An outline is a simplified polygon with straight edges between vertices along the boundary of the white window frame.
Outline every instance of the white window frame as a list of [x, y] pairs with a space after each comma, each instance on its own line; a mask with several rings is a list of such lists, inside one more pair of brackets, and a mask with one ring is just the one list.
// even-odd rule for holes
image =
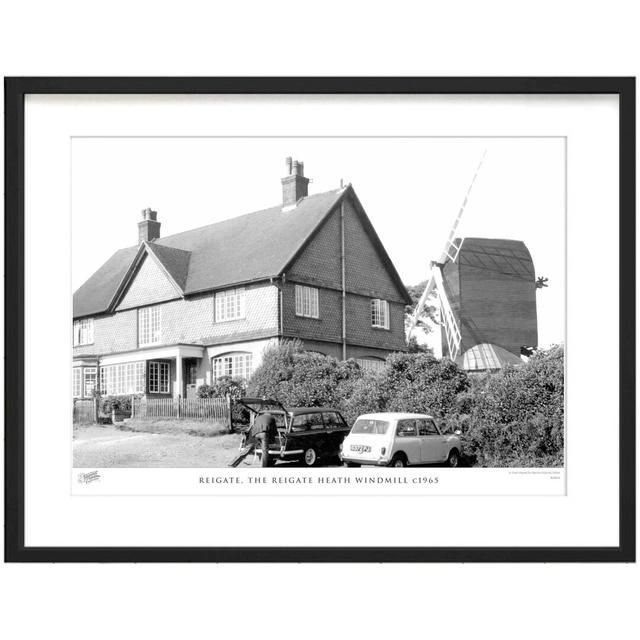
[[73, 398], [81, 398], [83, 389], [82, 388], [83, 379], [82, 374], [82, 367], [72, 367], [72, 392]]
[[249, 352], [231, 352], [214, 357], [212, 363], [213, 375], [214, 381], [222, 377], [227, 376], [234, 378], [241, 378], [247, 380], [253, 372], [253, 354]]
[[295, 284], [295, 315], [297, 316], [318, 319], [319, 317], [319, 293], [317, 288]]
[[162, 308], [159, 306], [147, 307], [138, 309], [138, 346], [144, 346], [156, 344], [162, 342]]
[[[98, 380], [97, 373], [97, 367], [85, 367], [83, 370], [82, 380], [83, 382], [83, 397], [92, 395], [93, 391], [96, 389]], [[87, 379], [88, 374], [93, 376], [93, 382], [92, 386]], [[88, 387], [90, 387], [90, 391], [88, 391]]]
[[371, 326], [376, 328], [389, 329], [389, 305], [388, 301], [380, 299], [371, 299]]
[[144, 361], [133, 362], [100, 367], [100, 389], [101, 395], [127, 395], [131, 393], [138, 394], [145, 393], [145, 382], [146, 378]]
[[170, 363], [166, 362], [150, 361], [148, 365], [149, 366], [148, 383], [148, 392], [156, 394], [170, 394]]
[[245, 288], [238, 288], [215, 293], [215, 322], [224, 322], [246, 318], [246, 292]]
[[80, 346], [89, 345], [94, 343], [94, 318], [82, 318], [73, 322], [73, 342], [74, 346]]

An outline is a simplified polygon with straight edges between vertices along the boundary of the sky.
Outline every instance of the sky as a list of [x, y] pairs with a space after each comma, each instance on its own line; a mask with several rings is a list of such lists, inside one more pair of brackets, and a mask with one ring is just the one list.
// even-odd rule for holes
[[537, 275], [549, 278], [548, 287], [537, 291], [539, 347], [564, 342], [565, 310], [565, 140], [558, 138], [310, 137], [193, 137], [167, 138], [86, 137], [72, 139], [72, 284], [74, 291], [118, 249], [137, 244], [137, 224], [145, 207], [158, 211], [162, 237], [279, 204], [282, 196], [280, 178], [285, 175], [285, 156], [304, 161], [310, 194], [338, 188], [341, 180], [352, 185], [405, 284], [412, 285], [427, 279], [430, 261], [438, 257], [485, 149], [487, 153], [471, 193], [456, 235], [523, 240], [531, 252]]

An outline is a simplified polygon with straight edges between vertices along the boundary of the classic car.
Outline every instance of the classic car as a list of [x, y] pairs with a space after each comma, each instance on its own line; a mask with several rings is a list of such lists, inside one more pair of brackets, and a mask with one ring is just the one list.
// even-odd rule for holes
[[[305, 466], [313, 466], [340, 461], [339, 455], [341, 443], [350, 430], [341, 413], [335, 409], [327, 407], [308, 407], [286, 408], [280, 403], [274, 400], [255, 398], [240, 398], [236, 402], [250, 411], [252, 424], [256, 416], [262, 413], [269, 413], [275, 418], [278, 434], [276, 441], [270, 444], [267, 464], [273, 464], [278, 460], [293, 460], [301, 462]], [[261, 457], [264, 453], [258, 448], [257, 452]]]
[[340, 457], [347, 466], [371, 465], [401, 467], [412, 465], [444, 463], [451, 467], [458, 467], [461, 449], [460, 432], [450, 433], [442, 433], [432, 415], [407, 413], [377, 413], [363, 415], [358, 418], [342, 444]]

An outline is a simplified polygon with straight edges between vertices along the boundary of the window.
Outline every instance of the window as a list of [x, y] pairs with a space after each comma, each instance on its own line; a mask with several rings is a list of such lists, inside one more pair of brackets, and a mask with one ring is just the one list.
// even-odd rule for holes
[[439, 435], [438, 429], [433, 421], [434, 420], [427, 420], [427, 434], [430, 435]]
[[310, 414], [302, 414], [294, 416], [292, 422], [292, 431], [320, 430], [324, 428], [323, 421], [321, 413], [312, 413]]
[[418, 431], [418, 435], [422, 436], [433, 435], [439, 435], [436, 426], [432, 420], [426, 419], [420, 419], [416, 421], [417, 423]]
[[417, 435], [416, 429], [415, 420], [402, 420], [398, 422], [396, 435], [400, 437], [409, 437]]
[[84, 392], [83, 396], [91, 397], [96, 386], [97, 378], [97, 371], [96, 367], [85, 367], [84, 370]]
[[374, 358], [359, 358], [355, 360], [361, 368], [366, 371], [380, 371], [384, 369], [386, 364], [385, 360]]
[[319, 318], [318, 289], [310, 287], [298, 285], [295, 285], [295, 312], [297, 316], [313, 318]]
[[371, 326], [380, 328], [389, 329], [389, 306], [387, 300], [373, 299], [371, 301]]
[[390, 424], [388, 421], [372, 419], [367, 419], [359, 418], [355, 423], [351, 431], [351, 434], [376, 434], [381, 435], [386, 434]]
[[82, 386], [81, 367], [74, 367], [72, 370], [73, 375], [72, 380], [73, 397], [76, 398], [82, 397]]
[[94, 323], [93, 318], [84, 318], [86, 319], [77, 320], [73, 322], [74, 342], [74, 346], [86, 345], [94, 343]]
[[324, 425], [328, 428], [343, 428], [347, 426], [346, 424], [339, 414], [334, 412], [328, 412], [323, 414]]
[[148, 387], [149, 393], [156, 393], [165, 394], [169, 393], [169, 363], [163, 362], [153, 362], [149, 362], [149, 383]]
[[237, 352], [239, 353], [230, 353], [213, 359], [213, 368], [214, 378], [218, 379], [224, 376], [228, 376], [234, 378], [241, 378], [245, 379], [249, 378], [253, 371], [252, 364], [252, 353]]
[[139, 309], [138, 314], [139, 346], [143, 346], [147, 345], [156, 344], [161, 342], [161, 307], [156, 306]]
[[145, 392], [145, 362], [136, 362], [105, 366], [100, 368], [100, 389], [102, 395], [124, 395]]
[[230, 290], [217, 293], [215, 297], [215, 310], [216, 322], [220, 322], [244, 318], [245, 316], [245, 288]]

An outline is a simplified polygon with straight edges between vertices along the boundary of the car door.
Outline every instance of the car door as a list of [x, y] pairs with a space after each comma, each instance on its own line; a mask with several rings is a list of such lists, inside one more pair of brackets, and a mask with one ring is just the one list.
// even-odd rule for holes
[[326, 433], [327, 453], [330, 457], [339, 455], [341, 444], [348, 433], [349, 429], [341, 415], [337, 412], [333, 411], [322, 412]]
[[319, 458], [324, 454], [324, 447], [325, 433], [321, 412], [314, 412], [312, 413], [303, 413], [295, 414], [292, 418], [287, 449], [296, 451], [310, 448], [314, 449]]
[[421, 460], [421, 453], [420, 440], [417, 434], [416, 422], [415, 419], [402, 419], [398, 421], [396, 429], [396, 440], [394, 449], [394, 453], [399, 452], [404, 452], [407, 457], [410, 464], [419, 464]]
[[434, 463], [441, 462], [444, 458], [444, 440], [433, 420], [424, 418], [417, 421], [418, 425], [418, 430], [420, 442], [421, 460], [424, 463]]

